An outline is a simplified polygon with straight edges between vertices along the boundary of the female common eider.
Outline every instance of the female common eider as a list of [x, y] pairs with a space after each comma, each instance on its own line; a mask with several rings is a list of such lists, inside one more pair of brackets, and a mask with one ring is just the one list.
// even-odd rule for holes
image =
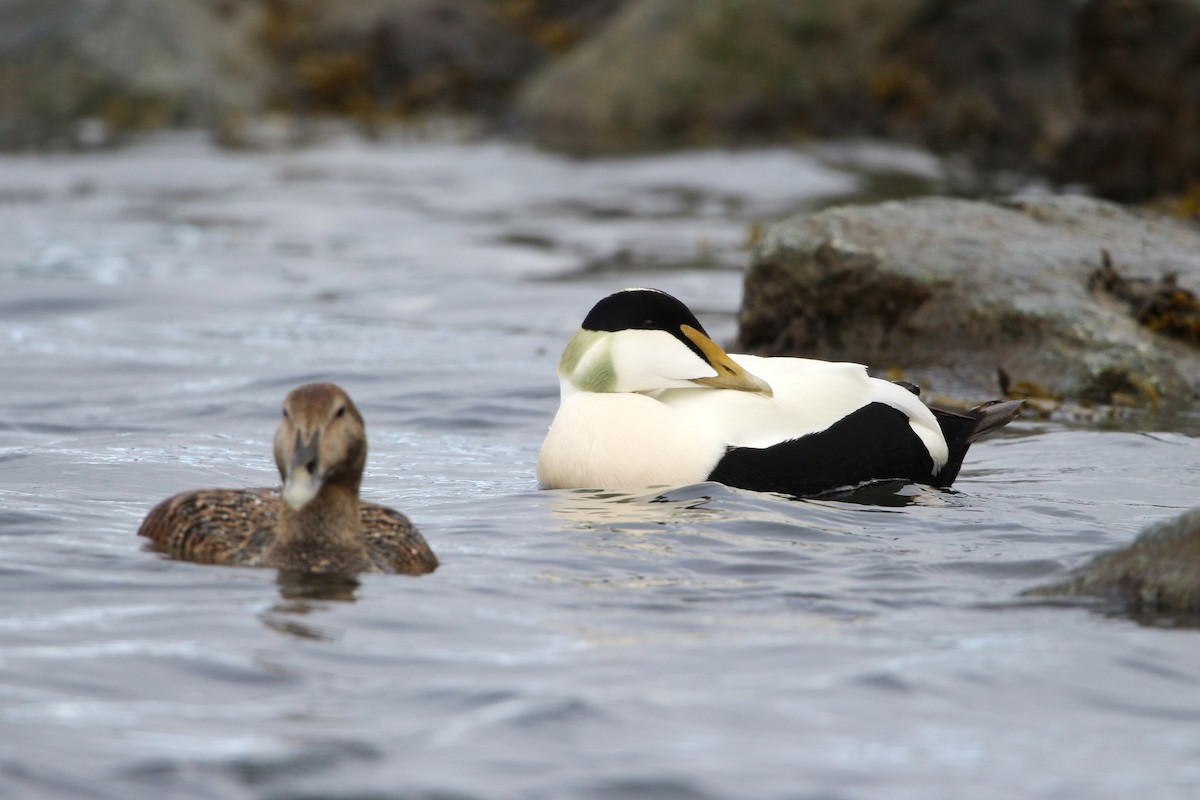
[[737, 487], [800, 496], [812, 496], [873, 481], [897, 479], [943, 487], [952, 485], [971, 442], [1014, 419], [1020, 402], [991, 402], [961, 414], [930, 409], [906, 386], [870, 377], [863, 365], [803, 359], [729, 355], [710, 338], [690, 310], [676, 298], [655, 289], [628, 289], [608, 296], [594, 306], [563, 352], [558, 368], [561, 388], [560, 406], [538, 455], [538, 482], [550, 488], [631, 489], [714, 481]]
[[213, 564], [278, 568], [287, 571], [334, 574], [369, 572], [422, 574], [434, 571], [439, 562], [420, 533], [403, 514], [381, 505], [359, 502], [359, 490], [367, 449], [364, 421], [351, 399], [342, 389], [330, 383], [313, 383], [295, 389], [284, 399], [283, 416], [274, 438], [274, 458], [283, 481], [282, 489], [215, 489], [183, 493], [164, 500], [149, 512], [137, 533], [154, 541], [156, 548], [176, 558]]

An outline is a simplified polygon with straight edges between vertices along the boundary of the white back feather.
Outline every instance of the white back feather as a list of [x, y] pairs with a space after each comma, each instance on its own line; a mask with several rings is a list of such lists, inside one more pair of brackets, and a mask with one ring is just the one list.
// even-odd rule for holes
[[871, 401], [872, 390], [865, 368], [859, 365], [794, 358], [764, 358], [746, 355], [732, 355], [733, 360], [772, 386], [773, 397], [747, 392], [699, 388], [667, 391], [658, 395], [659, 399], [692, 419], [709, 419], [719, 426], [726, 441], [733, 446], [765, 447], [825, 429], [849, 413]]
[[935, 417], [919, 398], [904, 388], [891, 382], [870, 377], [864, 366], [846, 362], [830, 362], [798, 358], [772, 358], [735, 354], [730, 357], [746, 369], [771, 385], [774, 397], [745, 392], [700, 388], [664, 391], [657, 395], [658, 399], [695, 422], [705, 421], [717, 425], [724, 441], [733, 446], [765, 447], [826, 429], [847, 415], [872, 402], [884, 403], [906, 413], [912, 428], [928, 449], [937, 469], [944, 464], [948, 456], [948, 448]]

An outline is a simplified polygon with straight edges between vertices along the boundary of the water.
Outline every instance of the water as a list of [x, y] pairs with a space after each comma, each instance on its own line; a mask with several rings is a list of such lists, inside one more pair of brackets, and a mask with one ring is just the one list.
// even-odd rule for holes
[[[532, 477], [536, 450], [557, 403], [554, 367], [562, 345], [596, 298], [625, 285], [658, 285], [689, 301], [718, 340], [732, 336], [750, 224], [897, 186], [938, 188], [938, 165], [914, 153], [850, 148], [836, 159], [778, 150], [579, 163], [501, 143], [333, 142], [308, 152], [219, 154], [197, 140], [166, 138], [113, 154], [0, 160], [0, 575], [0, 797], [423, 798], [1193, 798], [1200, 793], [1200, 653], [1196, 630], [1139, 623], [1082, 606], [1023, 603], [1018, 592], [1196, 502], [1195, 427], [1149, 421], [1101, 431], [1026, 420], [974, 448], [954, 492], [885, 486], [871, 502], [788, 501], [708, 484], [643, 496], [537, 491]], [[185, 488], [273, 484], [270, 443], [280, 401], [292, 386], [320, 378], [342, 383], [366, 415], [371, 448], [363, 496], [408, 511], [444, 562], [432, 577], [368, 576], [343, 596], [278, 583], [273, 572], [175, 563], [143, 550], [133, 531], [155, 501]]]

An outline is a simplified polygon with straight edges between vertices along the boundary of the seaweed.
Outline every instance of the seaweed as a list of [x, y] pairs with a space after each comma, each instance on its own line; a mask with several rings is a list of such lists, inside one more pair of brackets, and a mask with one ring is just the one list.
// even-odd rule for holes
[[1125, 302], [1135, 320], [1150, 331], [1200, 347], [1200, 300], [1195, 293], [1179, 284], [1177, 272], [1167, 272], [1156, 278], [1127, 277], [1117, 269], [1107, 249], [1101, 249], [1101, 266], [1089, 276], [1088, 284], [1091, 291], [1101, 291]]

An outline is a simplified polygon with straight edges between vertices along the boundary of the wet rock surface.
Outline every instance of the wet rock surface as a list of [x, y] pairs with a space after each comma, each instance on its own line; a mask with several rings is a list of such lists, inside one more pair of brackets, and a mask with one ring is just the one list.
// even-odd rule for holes
[[1200, 509], [1192, 509], [1179, 516], [1151, 526], [1145, 530], [1129, 545], [1098, 556], [1080, 568], [1067, 580], [1034, 589], [1025, 594], [1032, 596], [1100, 597], [1118, 603], [1124, 610], [1137, 614], [1200, 614]]
[[737, 348], [767, 355], [795, 355], [864, 362], [880, 374], [896, 369], [935, 392], [980, 399], [996, 396], [999, 369], [1012, 396], [1045, 395], [1077, 401], [1182, 408], [1200, 395], [1200, 348], [1138, 320], [1142, 309], [1096, 283], [1107, 258], [1127, 283], [1147, 286], [1147, 297], [1161, 298], [1160, 281], [1169, 274], [1178, 293], [1200, 286], [1200, 228], [1184, 221], [1082, 197], [1062, 196], [982, 202], [935, 198], [833, 209], [784, 221], [768, 229], [757, 246], [746, 281]]
[[1102, 251], [1102, 266], [1090, 277], [1090, 286], [1095, 290], [1103, 291], [1126, 303], [1136, 320], [1151, 331], [1182, 340], [1196, 346], [1200, 346], [1200, 300], [1195, 293], [1179, 284], [1178, 275], [1172, 271], [1157, 278], [1130, 278], [1120, 273], [1116, 268], [1108, 251]]

